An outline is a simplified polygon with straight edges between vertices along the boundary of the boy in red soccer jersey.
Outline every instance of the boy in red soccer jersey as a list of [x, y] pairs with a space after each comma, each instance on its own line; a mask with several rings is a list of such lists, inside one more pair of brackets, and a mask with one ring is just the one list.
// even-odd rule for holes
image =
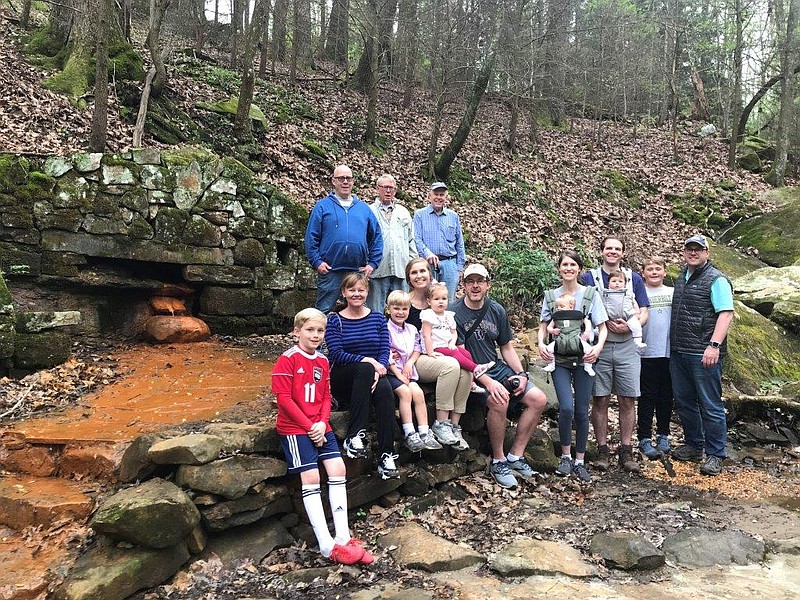
[[[329, 422], [331, 403], [328, 359], [316, 349], [324, 340], [326, 316], [317, 309], [307, 308], [295, 315], [293, 333], [299, 342], [280, 356], [272, 372], [272, 389], [277, 398], [278, 414], [276, 424], [288, 465], [288, 474], [299, 473], [301, 478], [303, 502], [322, 554], [334, 562], [344, 564], [371, 564], [375, 558], [364, 549], [360, 541], [350, 537], [347, 512], [346, 469]], [[319, 460], [328, 474], [328, 492], [335, 530], [335, 537], [331, 536], [323, 509], [320, 490]]]

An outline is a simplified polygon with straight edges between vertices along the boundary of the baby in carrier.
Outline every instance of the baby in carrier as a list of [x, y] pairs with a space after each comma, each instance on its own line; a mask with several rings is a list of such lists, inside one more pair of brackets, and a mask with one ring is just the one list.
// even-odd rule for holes
[[626, 288], [626, 275], [621, 271], [616, 271], [609, 274], [608, 289], [603, 291], [603, 302], [607, 312], [609, 320], [625, 320], [631, 332], [635, 346], [640, 349], [647, 347], [642, 338], [643, 334], [642, 327], [637, 315], [638, 309], [632, 294]]
[[[544, 367], [544, 371], [551, 372], [555, 370], [557, 358], [569, 360], [582, 360], [583, 356], [591, 350], [591, 345], [580, 336], [585, 331], [592, 331], [592, 326], [589, 320], [580, 310], [576, 310], [576, 301], [575, 296], [569, 293], [565, 293], [554, 300], [555, 306], [547, 330], [553, 341], [547, 345], [547, 350], [554, 356], [553, 360]], [[583, 369], [591, 376], [596, 375], [591, 363], [583, 362]]]

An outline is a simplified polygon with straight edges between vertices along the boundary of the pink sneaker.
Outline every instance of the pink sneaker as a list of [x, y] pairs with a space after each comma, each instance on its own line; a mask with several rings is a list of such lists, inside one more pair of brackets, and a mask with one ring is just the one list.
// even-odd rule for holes
[[347, 544], [343, 545], [335, 544], [329, 556], [329, 558], [332, 562], [347, 565], [352, 565], [362, 561], [365, 552], [363, 548], [356, 545]]
[[373, 555], [364, 548], [365, 545], [363, 541], [355, 538], [351, 538], [347, 543], [346, 546], [359, 548], [363, 551], [363, 555], [360, 561], [363, 564], [368, 565], [373, 563], [375, 559]]

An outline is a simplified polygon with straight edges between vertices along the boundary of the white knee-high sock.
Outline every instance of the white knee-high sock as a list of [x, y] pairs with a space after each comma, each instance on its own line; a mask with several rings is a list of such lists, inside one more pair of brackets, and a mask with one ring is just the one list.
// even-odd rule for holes
[[329, 500], [335, 528], [335, 543], [342, 544], [346, 544], [351, 538], [348, 523], [348, 516], [347, 511], [348, 507], [347, 500], [346, 477], [330, 477], [328, 480], [328, 486]]
[[325, 557], [329, 556], [334, 545], [334, 541], [328, 528], [321, 499], [320, 484], [302, 485], [302, 495], [304, 506], [318, 542], [321, 552]]

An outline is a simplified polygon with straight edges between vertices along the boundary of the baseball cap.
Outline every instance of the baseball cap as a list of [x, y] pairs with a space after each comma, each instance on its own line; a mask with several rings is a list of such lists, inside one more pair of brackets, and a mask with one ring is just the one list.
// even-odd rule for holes
[[708, 249], [708, 244], [706, 239], [704, 235], [697, 234], [685, 240], [684, 244], [684, 248], [692, 244], [700, 245], [703, 249]]
[[435, 191], [439, 189], [443, 189], [446, 190], [448, 189], [445, 183], [441, 182], [435, 182], [431, 184], [430, 189], [431, 191]]
[[463, 273], [463, 278], [465, 279], [471, 275], [478, 275], [482, 277], [487, 280], [491, 279], [490, 278], [488, 271], [482, 264], [478, 263], [474, 263], [467, 266]]

